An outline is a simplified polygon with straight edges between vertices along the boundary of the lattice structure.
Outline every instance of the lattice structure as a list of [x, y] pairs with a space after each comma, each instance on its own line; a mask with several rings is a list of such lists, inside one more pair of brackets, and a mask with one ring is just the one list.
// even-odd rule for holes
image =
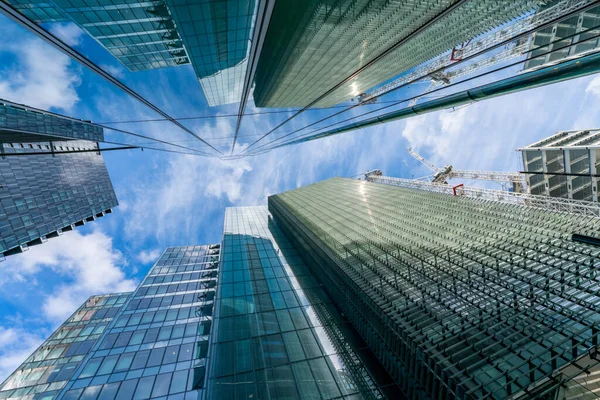
[[345, 0], [332, 3], [318, 0], [307, 2], [276, 2], [258, 68], [254, 96], [257, 107], [288, 107], [305, 106], [364, 65], [378, 57], [395, 43], [405, 40], [403, 44], [371, 66], [354, 79], [346, 83], [315, 105], [321, 107], [330, 106], [352, 98], [450, 49], [457, 44], [468, 40], [535, 9], [542, 1], [467, 1], [434, 22], [418, 35], [410, 35], [453, 5], [454, 1], [412, 1], [408, 0], [392, 2], [360, 0], [356, 1]]
[[318, 273], [324, 287], [378, 357], [380, 361], [411, 398], [458, 398], [462, 399], [553, 398], [562, 381], [561, 374], [553, 372], [567, 366], [578, 368], [573, 362], [599, 343], [600, 328], [599, 289], [600, 247], [571, 241], [572, 233], [600, 236], [600, 224], [588, 218], [521, 205], [509, 204], [346, 179], [332, 179], [269, 198], [269, 209], [291, 242], [311, 256], [305, 258]]
[[[561, 1], [552, 7], [540, 11], [530, 16], [473, 41], [461, 48], [460, 59], [476, 54], [497, 44], [502, 43], [522, 33], [536, 28], [561, 16], [595, 3], [593, 0], [570, 0], [568, 1]], [[360, 100], [366, 102], [393, 89], [413, 81], [426, 77], [434, 72], [452, 65], [459, 60], [452, 60], [451, 56], [445, 53], [419, 66], [411, 72], [367, 92]], [[456, 72], [456, 78], [483, 66], [468, 66], [472, 64], [467, 64], [465, 72], [461, 73]], [[498, 62], [492, 57], [483, 63], [490, 64]], [[513, 56], [509, 50], [502, 58], [506, 59]], [[540, 48], [539, 52], [547, 52], [549, 48]], [[537, 47], [545, 44], [538, 40]]]
[[562, 131], [535, 143], [518, 149], [522, 154], [524, 168], [527, 178], [529, 190], [533, 194], [543, 195], [571, 200], [583, 200], [597, 204], [600, 172], [600, 129], [590, 129], [588, 130]]
[[[596, 203], [580, 200], [574, 200], [541, 195], [534, 195], [526, 193], [521, 193], [465, 186], [463, 191], [466, 196], [477, 199], [523, 206], [532, 207], [554, 212], [577, 214], [590, 217], [600, 217], [600, 208]], [[388, 185], [421, 190], [449, 195], [453, 195], [452, 186], [445, 184], [435, 183], [418, 180], [413, 180], [384, 176], [369, 176], [367, 180]]]

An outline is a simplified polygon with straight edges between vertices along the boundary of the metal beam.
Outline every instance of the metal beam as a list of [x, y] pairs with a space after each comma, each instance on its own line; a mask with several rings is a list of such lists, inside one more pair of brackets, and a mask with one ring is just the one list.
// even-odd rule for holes
[[570, 60], [557, 65], [548, 66], [544, 68], [476, 87], [472, 89], [462, 91], [422, 103], [413, 107], [407, 107], [378, 116], [365, 119], [358, 122], [327, 130], [321, 133], [299, 138], [270, 147], [266, 151], [290, 145], [301, 143], [350, 131], [378, 125], [382, 123], [386, 123], [432, 112], [468, 104], [524, 90], [530, 89], [589, 75], [600, 72], [600, 52], [577, 59]]
[[[574, 213], [596, 218], [600, 217], [600, 207], [597, 203], [581, 200], [577, 200], [530, 194], [510, 192], [499, 190], [462, 186], [464, 189], [464, 196], [478, 199], [538, 208], [556, 212]], [[434, 183], [408, 179], [374, 175], [369, 174], [365, 177], [367, 181], [376, 183], [421, 190], [455, 196], [453, 185]]]

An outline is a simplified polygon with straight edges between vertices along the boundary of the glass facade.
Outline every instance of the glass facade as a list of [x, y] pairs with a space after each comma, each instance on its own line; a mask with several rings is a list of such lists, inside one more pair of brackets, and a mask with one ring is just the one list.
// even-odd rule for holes
[[0, 387], [0, 399], [28, 400], [37, 399], [54, 399], [67, 384], [73, 375], [84, 362], [90, 351], [99, 341], [123, 305], [129, 297], [130, 293], [92, 296], [64, 323], [12, 374], [8, 377]]
[[[269, 209], [278, 225], [308, 265], [315, 271], [326, 292], [346, 316], [393, 378], [411, 398], [464, 399], [552, 398], [563, 382], [596, 366], [598, 361], [575, 363], [597, 347], [600, 334], [600, 280], [597, 273], [600, 266], [600, 250], [598, 246], [573, 240], [574, 234], [600, 238], [600, 224], [596, 219], [527, 207], [397, 187], [362, 181], [336, 178], [270, 197]], [[575, 368], [578, 372], [567, 376], [563, 371]]]
[[[216, 301], [209, 386], [209, 397], [216, 399], [281, 399], [382, 398], [383, 394], [390, 398], [403, 398], [401, 394], [381, 367], [370, 370], [364, 366], [378, 363], [333, 304], [315, 277], [283, 235], [265, 207], [226, 208], [219, 282]], [[380, 387], [393, 384], [385, 390]]]
[[164, 2], [160, 0], [156, 0], [148, 2], [123, 0], [7, 0], [15, 8], [37, 23], [70, 21], [75, 23], [98, 42], [131, 71], [135, 71], [181, 65], [189, 62], [185, 49]]
[[[98, 149], [98, 144], [94, 142], [78, 140], [56, 142], [0, 143], [0, 254], [6, 256], [26, 250], [28, 246], [40, 244], [46, 240], [111, 212], [118, 204], [102, 155], [98, 152], [91, 152], [64, 154], [50, 154], [54, 152], [73, 150]], [[1, 156], [16, 153], [25, 155], [19, 156]]]
[[29, 18], [39, 23], [71, 21], [75, 23], [98, 42], [118, 60], [131, 71], [136, 71], [182, 65], [191, 63], [200, 82], [210, 107], [240, 101], [247, 63], [246, 59], [249, 47], [251, 31], [255, 8], [255, 0], [227, 0], [223, 1], [201, 0], [155, 0], [151, 1], [129, 0], [6, 0]]
[[[256, 105], [260, 107], [300, 107], [305, 106], [365, 65], [379, 56], [394, 44], [409, 37], [412, 33], [452, 5], [455, 1], [447, 0], [360, 1], [346, 0], [333, 2], [320, 0], [302, 1], [287, 0], [276, 2], [257, 70], [254, 95]], [[513, 0], [507, 1], [481, 0], [477, 1], [467, 1], [417, 35], [408, 39], [405, 43], [315, 105], [319, 107], [327, 107], [350, 99], [452, 48], [527, 12], [534, 10], [543, 0]]]
[[103, 128], [87, 123], [83, 121], [51, 113], [35, 111], [23, 106], [1, 103], [0, 101], [0, 143], [5, 142], [5, 143], [45, 141], [52, 139], [80, 139], [92, 141], [103, 141], [104, 137]]
[[[136, 290], [130, 294], [92, 297], [31, 356], [0, 388], [0, 399], [47, 400], [55, 399], [76, 400], [151, 399], [186, 400], [203, 398], [206, 376], [206, 359], [209, 347], [212, 316], [220, 249], [219, 245], [168, 247]], [[55, 368], [55, 376], [44, 370], [36, 370], [37, 364], [29, 365], [34, 361], [41, 361], [40, 352], [53, 354], [44, 358], [62, 366]], [[94, 301], [105, 298], [110, 299], [116, 298], [108, 312], [90, 311], [90, 307], [100, 307]], [[69, 338], [60, 342], [79, 344], [62, 346], [58, 351], [48, 346], [65, 337]], [[99, 318], [102, 329], [87, 326]]]
[[182, 38], [190, 59], [208, 102], [210, 106], [240, 102], [246, 70], [251, 31], [255, 10], [255, 0], [232, 0], [218, 1], [196, 0], [167, 0], [172, 17]]

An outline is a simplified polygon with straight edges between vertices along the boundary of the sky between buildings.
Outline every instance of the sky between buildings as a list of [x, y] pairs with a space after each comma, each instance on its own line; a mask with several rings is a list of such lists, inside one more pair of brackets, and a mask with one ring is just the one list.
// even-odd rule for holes
[[[520, 164], [515, 148], [533, 142], [560, 130], [600, 127], [600, 76], [593, 76], [490, 100], [453, 111], [443, 111], [277, 150], [258, 156], [229, 161], [158, 152], [133, 150], [105, 153], [104, 157], [120, 203], [112, 214], [0, 263], [0, 382], [90, 295], [132, 290], [166, 246], [220, 243], [225, 206], [266, 205], [266, 196], [336, 176], [353, 177], [369, 169], [380, 168], [387, 175], [418, 178], [430, 172], [409, 156], [406, 149], [411, 146], [439, 165], [450, 163], [461, 169], [519, 170]], [[98, 122], [152, 118], [156, 115], [20, 27], [0, 15], [0, 98]], [[237, 105], [208, 108], [191, 66], [130, 73], [74, 25], [52, 25], [55, 34], [175, 117], [236, 113]], [[217, 141], [234, 133], [235, 118], [191, 120], [185, 124], [201, 136]], [[129, 124], [118, 127], [171, 141], [193, 140], [171, 124], [158, 123]], [[240, 140], [243, 146], [284, 118], [286, 114], [246, 117]], [[305, 120], [300, 119], [286, 129], [298, 127]]]

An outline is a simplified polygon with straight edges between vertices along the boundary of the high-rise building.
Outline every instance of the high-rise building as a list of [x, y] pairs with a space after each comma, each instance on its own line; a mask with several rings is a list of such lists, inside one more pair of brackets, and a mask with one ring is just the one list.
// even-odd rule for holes
[[[402, 394], [370, 350], [331, 301], [318, 281], [277, 227], [265, 207], [227, 208], [222, 245], [167, 248], [134, 293], [92, 297], [0, 386], [0, 399], [141, 399], [152, 398], [187, 399], [244, 399], [354, 398], [379, 399], [384, 397], [402, 399]], [[119, 307], [101, 311], [97, 307], [106, 307], [99, 299], [118, 297]]]
[[202, 397], [205, 384], [205, 371], [220, 250], [219, 245], [168, 247], [135, 291], [131, 293], [91, 297], [0, 386], [0, 398], [25, 400], [76, 399], [146, 399], [151, 398], [195, 400]]
[[594, 7], [544, 28], [534, 33], [529, 42], [529, 48], [532, 49], [526, 56], [531, 59], [525, 62], [523, 70], [526, 70], [547, 65], [550, 63], [557, 62], [569, 57], [578, 57], [586, 53], [599, 51], [600, 43], [599, 35], [600, 33], [600, 7]]
[[[255, 82], [254, 99], [258, 107], [303, 107], [317, 99], [367, 64], [377, 59], [375, 63], [316, 103], [320, 107], [327, 107], [353, 98], [438, 55], [545, 4], [546, 0], [518, 1], [467, 1], [457, 6], [454, 1], [339, 1], [334, 3], [321, 0], [299, 2], [290, 0], [276, 2], [258, 65]], [[402, 43], [386, 55], [381, 55], [397, 43]]]
[[[44, 113], [15, 105], [0, 104], [0, 254], [5, 256], [21, 252], [30, 246], [42, 243], [48, 239], [110, 213], [118, 204], [104, 161], [96, 141], [103, 140], [103, 130], [86, 122], [50, 113]], [[83, 151], [72, 153], [62, 153], [68, 151]]]
[[597, 356], [600, 314], [598, 310], [600, 221], [523, 206], [346, 179], [334, 179], [269, 197], [269, 207], [227, 208], [221, 245], [167, 248], [134, 293], [105, 297], [122, 299], [120, 308], [93, 312], [90, 307], [106, 307], [91, 298], [0, 387], [0, 398], [78, 400], [91, 399], [301, 399], [408, 398], [419, 399], [565, 399], [577, 394], [579, 399], [591, 399], [594, 381], [585, 375], [600, 372]]
[[240, 101], [246, 68], [246, 61], [255, 6], [255, 0], [228, 0], [222, 1], [192, 0], [157, 0], [149, 2], [125, 0], [7, 0], [15, 8], [37, 23], [58, 22], [73, 22], [92, 37], [131, 71], [137, 71], [188, 64], [192, 64], [210, 106]]
[[208, 387], [208, 399], [302, 399], [363, 398], [367, 399], [386, 398], [403, 399], [402, 394], [360, 337], [350, 328], [348, 320], [339, 312], [319, 282], [316, 274], [307, 267], [297, 251], [283, 235], [265, 206], [226, 209], [217, 297], [215, 303], [213, 336]]
[[[468, 399], [567, 398], [564, 392], [567, 382], [576, 386], [585, 381], [585, 372], [598, 371], [598, 361], [594, 361], [600, 333], [599, 287], [600, 223], [599, 219], [515, 205], [347, 179], [333, 179], [269, 197], [269, 210], [277, 224], [318, 278], [324, 289], [362, 337], [384, 367], [410, 398]], [[583, 375], [578, 382], [571, 381], [571, 376]]]
[[587, 201], [598, 202], [598, 194], [600, 170], [600, 130], [576, 130], [574, 131], [561, 131], [549, 137], [519, 149], [522, 154], [523, 164], [529, 192], [533, 194]]

